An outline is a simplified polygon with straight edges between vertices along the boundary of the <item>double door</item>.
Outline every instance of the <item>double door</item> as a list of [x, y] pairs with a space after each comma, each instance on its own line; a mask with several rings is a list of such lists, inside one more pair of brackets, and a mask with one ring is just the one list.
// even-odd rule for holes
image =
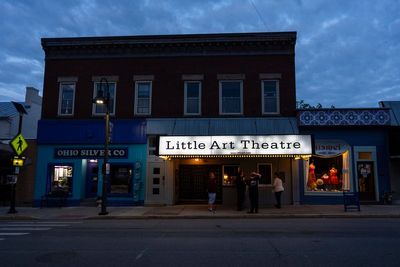
[[179, 193], [178, 195], [180, 203], [195, 203], [197, 202], [202, 203], [207, 202], [208, 196], [207, 189], [209, 174], [210, 172], [214, 172], [216, 176], [217, 182], [217, 196], [216, 201], [220, 203], [222, 199], [222, 183], [221, 170], [222, 166], [218, 165], [180, 165], [179, 170]]

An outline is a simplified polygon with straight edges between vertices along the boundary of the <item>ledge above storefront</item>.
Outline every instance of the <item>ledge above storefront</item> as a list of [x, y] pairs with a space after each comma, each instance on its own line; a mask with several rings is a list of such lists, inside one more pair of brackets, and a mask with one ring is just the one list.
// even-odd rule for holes
[[185, 136], [193, 136], [198, 135], [207, 136], [230, 135], [268, 135], [291, 134], [299, 134], [296, 118], [288, 117], [275, 117], [273, 118], [193, 118], [157, 119], [147, 119], [147, 135], [154, 135]]
[[[37, 139], [39, 145], [46, 144], [62, 144], [66, 145], [71, 144], [100, 144], [104, 143], [105, 130], [104, 121], [100, 120], [40, 120], [38, 123], [38, 135]], [[146, 130], [146, 121], [142, 119], [137, 119], [133, 120], [111, 120], [112, 128], [112, 132], [110, 133], [112, 137], [111, 143], [118, 144], [144, 144], [147, 142], [145, 128]]]

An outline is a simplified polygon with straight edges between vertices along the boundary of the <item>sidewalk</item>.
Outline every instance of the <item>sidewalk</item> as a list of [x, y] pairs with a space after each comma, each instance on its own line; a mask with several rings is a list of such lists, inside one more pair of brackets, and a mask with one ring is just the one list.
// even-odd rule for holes
[[98, 215], [100, 208], [94, 207], [82, 207], [44, 208], [16, 207], [17, 214], [8, 214], [9, 207], [4, 206], [0, 207], [0, 220], [28, 220], [32, 219], [43, 220], [89, 219], [190, 219], [213, 218], [400, 218], [400, 205], [361, 205], [361, 212], [355, 210], [345, 212], [343, 205], [291, 205], [285, 206], [281, 209], [269, 208], [264, 208], [260, 209], [258, 214], [247, 214], [246, 211], [237, 211], [232, 207], [217, 207], [217, 211], [214, 213], [207, 211], [207, 205], [173, 205], [175, 206], [152, 207], [134, 206], [136, 207], [107, 207], [108, 215]]

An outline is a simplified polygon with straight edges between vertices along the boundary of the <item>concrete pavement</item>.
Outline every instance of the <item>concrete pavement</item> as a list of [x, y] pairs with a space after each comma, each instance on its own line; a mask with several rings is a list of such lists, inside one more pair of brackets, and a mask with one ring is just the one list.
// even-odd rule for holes
[[249, 214], [245, 211], [237, 211], [232, 207], [228, 207], [220, 206], [215, 213], [207, 211], [207, 205], [176, 205], [172, 206], [152, 207], [143, 206], [127, 207], [107, 207], [108, 215], [98, 215], [100, 207], [89, 207], [81, 206], [77, 207], [47, 208], [16, 207], [17, 213], [8, 215], [9, 207], [5, 206], [0, 207], [0, 220], [27, 220], [31, 219], [44, 220], [54, 220], [58, 219], [62, 220], [71, 219], [176, 219], [226, 218], [347, 218], [400, 218], [400, 205], [361, 205], [361, 211], [353, 210], [345, 212], [343, 205], [291, 205], [283, 206], [282, 209], [271, 208], [261, 208], [258, 214]]

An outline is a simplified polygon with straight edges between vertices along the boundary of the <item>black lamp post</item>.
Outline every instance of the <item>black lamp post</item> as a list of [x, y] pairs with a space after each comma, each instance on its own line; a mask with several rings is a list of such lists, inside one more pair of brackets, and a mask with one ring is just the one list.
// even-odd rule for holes
[[[110, 167], [108, 162], [109, 152], [109, 113], [110, 97], [109, 84], [106, 78], [101, 78], [99, 84], [99, 92], [98, 90], [95, 100], [94, 98], [94, 103], [102, 105], [105, 105], [105, 132], [104, 155], [104, 161], [102, 170], [103, 170], [102, 188], [101, 203], [101, 211], [99, 215], [108, 215], [107, 208], [107, 189], [106, 187], [110, 172]], [[106, 86], [104, 91], [103, 89], [103, 84], [107, 85]]]

